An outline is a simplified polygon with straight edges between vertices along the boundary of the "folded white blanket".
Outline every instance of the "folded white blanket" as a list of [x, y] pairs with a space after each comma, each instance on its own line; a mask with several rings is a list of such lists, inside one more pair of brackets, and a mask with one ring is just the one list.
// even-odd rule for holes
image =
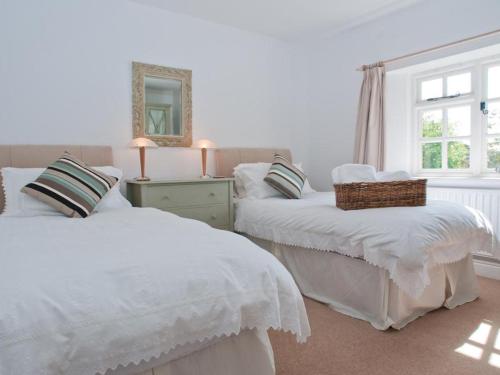
[[377, 181], [383, 182], [392, 181], [400, 181], [409, 180], [412, 178], [410, 174], [406, 171], [400, 170], [401, 171], [389, 172], [377, 172], [376, 177]]
[[374, 167], [370, 165], [356, 164], [345, 164], [340, 166], [333, 169], [331, 174], [332, 178], [334, 184], [350, 183], [355, 182], [363, 182], [376, 181], [376, 171]]
[[379, 181], [381, 182], [411, 180], [411, 175], [407, 172], [402, 170], [390, 172], [379, 172], [377, 173], [374, 167], [370, 165], [358, 164], [344, 164], [333, 169], [331, 174], [333, 183], [338, 184], [358, 182], [374, 182]]

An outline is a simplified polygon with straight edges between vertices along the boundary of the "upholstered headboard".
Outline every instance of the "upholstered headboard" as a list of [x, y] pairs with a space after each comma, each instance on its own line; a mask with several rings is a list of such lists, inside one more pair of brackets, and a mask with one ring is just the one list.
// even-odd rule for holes
[[[0, 168], [5, 167], [34, 168], [40, 167], [41, 168], [45, 167], [57, 159], [66, 151], [70, 152], [74, 156], [90, 165], [95, 166], [113, 165], [112, 147], [108, 146], [93, 146], [71, 145], [0, 145]], [[4, 191], [0, 188], [0, 213], [4, 211]], [[0, 173], [0, 187], [2, 183], [2, 178]]]
[[271, 148], [220, 148], [215, 150], [216, 176], [232, 177], [234, 167], [241, 163], [273, 162], [274, 154], [277, 153], [286, 157], [292, 162], [291, 153], [289, 149]]

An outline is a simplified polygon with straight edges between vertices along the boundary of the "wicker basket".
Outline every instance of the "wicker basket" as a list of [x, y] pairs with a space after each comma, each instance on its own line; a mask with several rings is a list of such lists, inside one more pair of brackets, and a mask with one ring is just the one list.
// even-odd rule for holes
[[344, 210], [351, 210], [373, 208], [407, 206], [426, 206], [426, 189], [427, 179], [418, 179], [416, 180], [411, 180], [384, 182], [369, 182], [338, 184], [334, 185], [336, 197], [336, 206]]

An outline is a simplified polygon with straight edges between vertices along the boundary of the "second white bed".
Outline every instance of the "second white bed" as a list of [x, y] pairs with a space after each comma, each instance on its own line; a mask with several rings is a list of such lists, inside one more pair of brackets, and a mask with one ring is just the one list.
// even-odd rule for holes
[[311, 193], [298, 200], [290, 200], [279, 198], [255, 199], [240, 199], [237, 204], [235, 229], [246, 235], [259, 245], [274, 253], [291, 272], [304, 295], [328, 304], [337, 311], [368, 321], [377, 329], [400, 328], [427, 312], [443, 306], [452, 308], [475, 299], [480, 294], [472, 264], [471, 251], [490, 250], [495, 241], [490, 224], [480, 213], [465, 207], [447, 202], [431, 202], [425, 207], [405, 207], [352, 211], [342, 211], [334, 207], [334, 193]]
[[271, 252], [283, 263], [292, 274], [303, 295], [326, 304], [333, 309], [347, 315], [370, 322], [372, 326], [380, 330], [391, 328], [400, 329], [419, 317], [442, 306], [451, 309], [476, 299], [480, 294], [470, 255], [458, 262], [437, 266], [429, 271], [430, 284], [419, 298], [412, 298], [405, 293], [391, 280], [387, 271], [379, 267], [374, 266], [361, 259], [353, 258], [332, 252], [327, 252], [280, 244], [251, 237], [255, 243]]

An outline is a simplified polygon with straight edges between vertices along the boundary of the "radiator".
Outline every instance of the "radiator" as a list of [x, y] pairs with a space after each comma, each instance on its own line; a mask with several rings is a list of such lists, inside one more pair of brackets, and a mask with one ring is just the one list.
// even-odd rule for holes
[[[489, 219], [498, 238], [500, 233], [500, 190], [492, 189], [477, 189], [428, 187], [427, 192], [428, 200], [444, 200], [457, 202], [479, 210]], [[497, 258], [500, 256], [500, 252], [498, 248], [492, 255]]]

